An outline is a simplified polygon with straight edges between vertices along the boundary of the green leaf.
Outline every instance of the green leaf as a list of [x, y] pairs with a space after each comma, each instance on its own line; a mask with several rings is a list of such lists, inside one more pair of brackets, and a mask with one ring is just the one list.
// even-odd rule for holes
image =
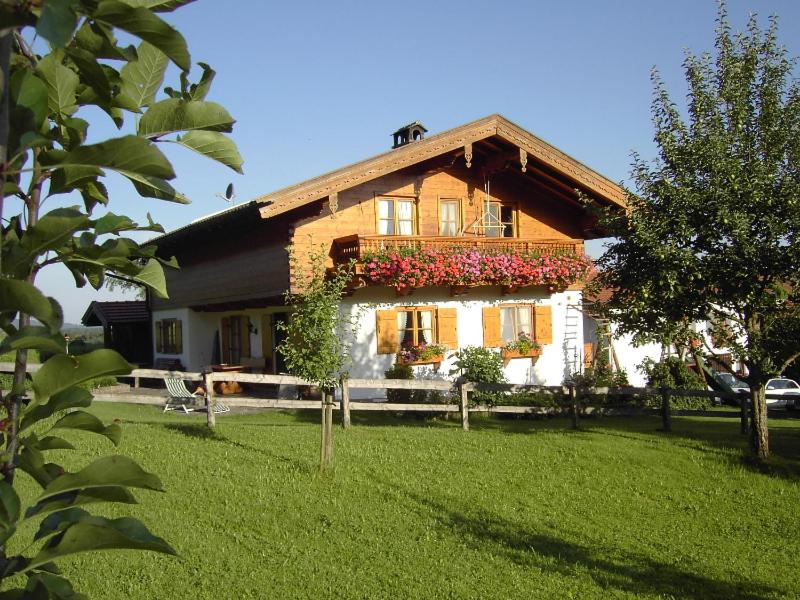
[[57, 436], [46, 436], [38, 441], [38, 448], [40, 451], [53, 450], [71, 450], [75, 449], [74, 445], [64, 439]]
[[243, 174], [242, 167], [243, 161], [234, 142], [228, 137], [222, 133], [210, 131], [190, 131], [184, 135], [177, 137], [176, 142], [225, 165], [237, 172]]
[[13, 119], [12, 125], [20, 137], [27, 132], [39, 132], [48, 114], [48, 86], [28, 69], [23, 69], [15, 72], [12, 76], [10, 82], [11, 103]]
[[26, 407], [20, 426], [20, 431], [23, 431], [34, 424], [50, 417], [59, 412], [75, 408], [82, 408], [90, 406], [92, 401], [92, 394], [86, 389], [79, 387], [71, 387], [59, 393], [53, 395], [49, 402], [31, 407]]
[[21, 248], [32, 258], [40, 256], [48, 251], [57, 249], [77, 231], [88, 227], [90, 221], [88, 217], [74, 207], [54, 209], [45, 215], [34, 225], [27, 228], [20, 241]]
[[148, 550], [175, 555], [175, 551], [166, 541], [154, 535], [138, 520], [126, 517], [112, 520], [87, 515], [79, 518], [76, 522], [70, 522], [64, 531], [50, 539], [41, 550], [21, 572], [26, 572], [36, 568], [43, 564], [72, 554], [89, 551], [112, 549]]
[[121, 70], [122, 87], [120, 95], [126, 98], [138, 107], [145, 107], [153, 103], [157, 92], [163, 81], [168, 60], [165, 54], [150, 44], [143, 42], [138, 49], [138, 59], [127, 63]]
[[209, 91], [216, 73], [208, 64], [201, 62], [197, 62], [198, 66], [200, 66], [203, 71], [200, 81], [196, 84], [192, 84], [189, 89], [189, 95], [191, 99], [201, 101], [205, 99]]
[[161, 178], [141, 176], [135, 173], [126, 172], [122, 172], [133, 184], [140, 196], [165, 200], [187, 205], [191, 202], [188, 197], [174, 189], [171, 184]]
[[42, 453], [37, 449], [29, 447], [24, 447], [16, 459], [16, 467], [29, 475], [44, 489], [56, 476], [62, 475], [63, 470], [56, 465], [49, 463], [45, 465]]
[[57, 118], [70, 115], [76, 111], [78, 107], [76, 101], [76, 92], [79, 82], [79, 76], [61, 63], [56, 53], [50, 53], [40, 60], [36, 68], [37, 73], [47, 86], [48, 96], [48, 106], [50, 114]]
[[104, 24], [86, 20], [79, 29], [75, 37], [76, 46], [87, 51], [94, 57], [126, 61], [135, 61], [137, 56], [134, 46], [122, 47], [117, 46], [117, 41], [113, 33], [113, 29]]
[[133, 367], [115, 351], [106, 349], [99, 349], [84, 355], [77, 356], [57, 355], [50, 358], [32, 376], [34, 391], [36, 395], [35, 404], [40, 404], [48, 401], [52, 396], [73, 386], [93, 378], [108, 375], [121, 375], [129, 373]]
[[196, 0], [122, 0], [126, 3], [135, 7], [144, 7], [154, 11], [155, 12], [170, 12], [180, 7], [195, 1]]
[[49, 327], [51, 332], [58, 332], [62, 323], [62, 315], [57, 304], [32, 285], [24, 281], [9, 279], [0, 279], [0, 312], [6, 314], [10, 313], [23, 312], [35, 318], [45, 325]]
[[78, 70], [79, 75], [83, 82], [92, 88], [99, 98], [107, 101], [111, 99], [112, 93], [111, 84], [106, 72], [91, 53], [85, 50], [78, 48], [67, 48], [66, 53]]
[[50, 497], [29, 507], [25, 513], [25, 520], [36, 516], [73, 507], [82, 506], [89, 504], [105, 502], [131, 504], [138, 504], [134, 495], [124, 487], [111, 486], [107, 487], [97, 487], [79, 491], [75, 490]]
[[106, 174], [100, 168], [93, 166], [69, 166], [59, 167], [52, 172], [49, 192], [49, 196], [68, 193]]
[[[155, 145], [144, 138], [132, 135], [114, 138], [97, 144], [81, 146], [67, 153], [58, 163], [65, 166], [87, 166], [104, 167], [115, 170], [127, 175], [133, 173], [139, 176], [166, 179], [174, 178], [175, 174], [168, 160]], [[57, 169], [62, 168], [57, 164], [52, 166]]]
[[156, 491], [163, 491], [162, 483], [156, 475], [146, 472], [133, 460], [123, 455], [101, 457], [77, 473], [62, 475], [52, 481], [43, 491], [37, 502], [68, 491], [114, 486], [131, 487]]
[[0, 528], [8, 530], [12, 525], [18, 521], [20, 516], [20, 499], [12, 485], [4, 481], [0, 481]]
[[[24, 599], [33, 598], [44, 598], [58, 600], [88, 600], [88, 596], [75, 592], [70, 581], [56, 574], [47, 572], [40, 571], [29, 575], [25, 591]], [[38, 568], [44, 569], [44, 564]]]
[[204, 101], [188, 101], [180, 99], [170, 98], [153, 104], [144, 114], [139, 123], [138, 131], [139, 135], [150, 137], [156, 137], [169, 133], [199, 129], [203, 130], [231, 132], [235, 121], [225, 109], [217, 103]]
[[54, 429], [73, 429], [86, 431], [96, 433], [107, 437], [114, 445], [118, 445], [122, 435], [122, 431], [118, 424], [113, 424], [105, 426], [101, 420], [93, 414], [83, 411], [74, 411], [69, 413], [57, 421], [52, 427]]
[[96, 20], [107, 23], [140, 38], [156, 47], [169, 57], [178, 67], [185, 71], [190, 69], [191, 60], [186, 43], [182, 35], [159, 17], [146, 8], [136, 7], [114, 0], [103, 0], [92, 15]]
[[11, 351], [15, 351], [19, 349], [34, 349], [54, 354], [65, 352], [65, 344], [63, 336], [59, 333], [53, 335], [48, 327], [37, 326], [22, 327], [18, 332], [7, 336], [0, 342], [0, 355]]
[[85, 208], [90, 214], [97, 204], [107, 205], [108, 201], [108, 193], [104, 184], [97, 180], [87, 180], [81, 184], [78, 188], [84, 201]]
[[165, 276], [163, 268], [160, 262], [155, 259], [150, 259], [138, 274], [132, 277], [133, 280], [145, 285], [150, 289], [160, 298], [168, 298]]
[[61, 48], [65, 47], [72, 37], [78, 22], [78, 17], [73, 8], [76, 0], [47, 0], [43, 4], [36, 28], [37, 34], [49, 41], [52, 46]]

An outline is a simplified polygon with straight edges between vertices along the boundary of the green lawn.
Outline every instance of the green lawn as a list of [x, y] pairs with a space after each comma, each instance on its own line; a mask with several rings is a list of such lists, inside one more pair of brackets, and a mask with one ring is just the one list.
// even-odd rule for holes
[[[471, 433], [461, 432], [460, 423], [377, 417], [367, 424], [358, 413], [351, 431], [335, 430], [334, 473], [324, 480], [316, 474], [319, 440], [318, 415], [269, 413], [221, 417], [213, 437], [204, 427], [204, 415], [162, 415], [157, 408], [102, 404], [94, 409], [103, 419], [121, 418], [125, 429], [121, 450], [161, 476], [168, 493], [139, 493], [140, 506], [100, 509], [106, 515], [134, 513], [179, 550], [180, 558], [131, 551], [80, 555], [61, 565], [79, 589], [96, 599], [383, 598], [800, 598], [800, 420], [774, 421], [770, 436], [778, 459], [771, 475], [759, 472], [742, 463], [737, 419], [676, 418], [672, 435], [657, 433], [657, 418], [609, 418], [583, 421], [582, 431], [570, 431], [565, 419], [538, 421], [473, 419]], [[101, 439], [80, 436], [81, 460], [110, 449]]]

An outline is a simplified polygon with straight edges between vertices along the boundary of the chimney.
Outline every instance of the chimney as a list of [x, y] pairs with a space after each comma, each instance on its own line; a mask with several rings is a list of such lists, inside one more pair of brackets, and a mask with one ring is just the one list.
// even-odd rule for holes
[[392, 134], [394, 142], [392, 147], [393, 149], [424, 139], [424, 135], [427, 130], [419, 121], [415, 121], [400, 128]]

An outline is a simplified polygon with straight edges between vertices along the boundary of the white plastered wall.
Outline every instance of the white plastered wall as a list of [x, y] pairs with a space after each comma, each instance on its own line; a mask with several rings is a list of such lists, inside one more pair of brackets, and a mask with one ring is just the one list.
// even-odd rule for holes
[[[451, 297], [447, 288], [423, 288], [406, 297], [397, 297], [393, 290], [386, 288], [363, 288], [342, 302], [342, 311], [358, 319], [355, 337], [351, 344], [351, 363], [349, 371], [351, 378], [385, 379], [384, 372], [395, 363], [395, 354], [377, 354], [376, 311], [391, 309], [402, 306], [432, 306], [457, 309], [458, 347], [483, 346], [483, 307], [503, 304], [536, 304], [552, 306], [553, 343], [544, 346], [541, 357], [532, 365], [530, 359], [513, 359], [504, 370], [508, 382], [520, 384], [560, 385], [566, 377], [568, 365], [574, 358], [574, 348], [566, 348], [564, 337], [568, 305], [581, 303], [581, 292], [573, 291], [551, 294], [537, 288], [525, 288], [520, 293], [503, 296], [493, 287], [471, 289], [465, 296]], [[448, 373], [454, 366], [454, 360], [450, 351], [437, 372], [427, 365], [414, 366], [415, 377], [453, 379]], [[381, 390], [354, 390], [350, 393], [354, 399], [384, 396]], [[583, 337], [582, 320], [578, 319], [576, 331], [579, 352]]]

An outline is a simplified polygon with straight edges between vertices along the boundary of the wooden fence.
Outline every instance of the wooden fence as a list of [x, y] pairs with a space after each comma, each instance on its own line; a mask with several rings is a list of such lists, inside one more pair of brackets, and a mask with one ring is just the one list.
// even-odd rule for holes
[[[349, 428], [351, 411], [427, 412], [460, 413], [463, 429], [469, 430], [469, 413], [514, 414], [547, 414], [568, 412], [574, 427], [578, 427], [580, 414], [602, 413], [608, 410], [580, 401], [586, 396], [660, 397], [660, 408], [647, 411], [660, 412], [664, 431], [671, 430], [671, 397], [705, 397], [732, 400], [740, 406], [740, 428], [743, 434], [748, 431], [748, 411], [749, 397], [743, 394], [701, 390], [683, 390], [664, 388], [621, 387], [617, 388], [585, 388], [572, 385], [554, 386], [474, 383], [459, 380], [455, 381], [415, 379], [411, 380], [387, 379], [342, 379], [337, 389], [342, 401], [332, 403], [342, 414], [342, 425]], [[202, 383], [206, 392], [208, 426], [214, 427], [216, 417], [213, 409], [217, 401], [214, 383], [227, 382], [279, 386], [312, 386], [311, 382], [293, 376], [228, 372], [190, 372], [149, 369], [135, 369], [128, 377], [133, 379], [134, 388], [138, 388], [142, 379], [178, 378]], [[437, 391], [457, 399], [458, 403], [411, 403], [350, 401], [351, 391], [357, 389], [424, 391]], [[533, 393], [553, 395], [555, 402], [553, 407], [531, 406], [469, 406], [469, 394], [475, 392]], [[238, 397], [225, 401], [236, 406], [285, 409], [320, 409], [325, 401], [323, 395], [323, 401], [313, 400], [270, 399], [250, 397]], [[0, 372], [13, 372], [14, 363], [0, 361]], [[142, 401], [146, 403], [163, 403], [164, 399], [153, 398]], [[28, 366], [28, 373], [37, 371], [40, 365], [34, 364]], [[138, 402], [133, 394], [130, 400], [120, 397], [120, 401]], [[767, 394], [767, 398], [780, 399], [784, 396]]]

